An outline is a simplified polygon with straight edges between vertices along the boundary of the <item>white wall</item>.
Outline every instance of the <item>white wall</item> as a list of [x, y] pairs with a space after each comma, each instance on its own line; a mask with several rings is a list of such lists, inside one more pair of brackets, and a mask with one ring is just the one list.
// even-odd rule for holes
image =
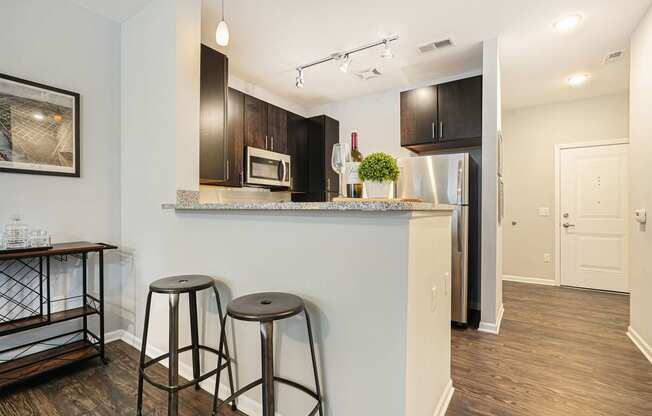
[[[597, 97], [583, 100], [543, 105], [506, 111], [503, 118], [505, 195], [505, 219], [503, 231], [503, 271], [505, 275], [554, 282], [554, 178], [554, 145], [599, 140], [628, 138], [629, 134], [629, 96], [624, 94]], [[543, 217], [538, 215], [539, 206], [549, 208], [551, 216]], [[551, 253], [551, 263], [544, 263], [544, 253]]]
[[498, 39], [493, 39], [483, 42], [483, 90], [482, 155], [482, 190], [481, 237], [481, 317], [480, 330], [496, 333], [500, 330], [500, 321], [502, 317], [502, 288], [501, 227], [497, 219], [498, 204], [497, 181], [498, 166], [497, 161], [497, 133], [501, 128], [502, 107], [501, 98], [501, 83]]
[[[652, 291], [652, 234], [650, 230], [652, 218], [652, 188], [649, 184], [652, 173], [652, 75], [650, 69], [652, 65], [652, 11], [649, 11], [632, 36], [631, 49], [630, 105], [630, 172], [631, 196], [629, 205], [631, 209], [647, 208], [649, 220], [647, 226], [642, 226], [631, 220], [630, 233], [630, 254], [629, 258], [631, 295], [631, 308], [630, 315], [631, 328], [640, 338], [639, 344], [646, 347], [648, 354], [652, 354]], [[647, 356], [652, 362], [652, 355]]]
[[340, 141], [350, 143], [351, 131], [357, 130], [358, 134], [360, 151], [364, 154], [375, 152], [384, 152], [397, 157], [405, 157], [415, 155], [410, 151], [400, 147], [400, 92], [428, 85], [433, 85], [481, 74], [481, 69], [451, 77], [436, 79], [402, 88], [327, 104], [309, 109], [310, 116], [325, 114], [340, 122]]
[[[0, 4], [0, 72], [21, 78], [81, 93], [81, 178], [68, 178], [0, 172], [0, 225], [5, 226], [13, 213], [21, 213], [28, 225], [50, 231], [54, 242], [87, 240], [120, 243], [120, 229], [120, 34], [119, 24], [95, 15], [64, 0], [3, 0]], [[122, 326], [119, 316], [121, 280], [118, 253], [107, 251], [106, 290], [108, 304], [107, 331], [118, 329]], [[81, 276], [78, 260], [70, 258], [65, 266], [53, 260], [55, 297], [64, 297], [68, 291], [80, 290]]]

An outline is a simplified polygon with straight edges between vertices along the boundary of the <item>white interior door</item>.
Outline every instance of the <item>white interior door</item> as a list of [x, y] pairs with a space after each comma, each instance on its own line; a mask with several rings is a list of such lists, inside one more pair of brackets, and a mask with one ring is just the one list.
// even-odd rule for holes
[[622, 292], [629, 292], [628, 277], [628, 228], [627, 223], [628, 201], [628, 148], [626, 144], [565, 149], [561, 151], [561, 204], [560, 208], [561, 264], [561, 285]]

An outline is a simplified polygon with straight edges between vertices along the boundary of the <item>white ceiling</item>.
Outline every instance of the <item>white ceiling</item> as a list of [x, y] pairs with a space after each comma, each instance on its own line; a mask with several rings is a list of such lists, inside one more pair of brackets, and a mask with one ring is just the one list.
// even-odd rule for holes
[[[274, 0], [226, 0], [225, 11], [231, 34], [231, 44], [226, 48], [219, 48], [230, 57], [230, 70], [235, 75], [309, 108], [321, 104], [390, 89], [406, 88], [431, 80], [481, 69], [481, 40], [497, 37], [501, 38], [501, 59], [504, 108], [512, 108], [628, 91], [628, 56], [621, 62], [602, 66], [602, 59], [609, 51], [628, 47], [630, 35], [652, 0], [410, 0], [406, 1], [374, 0]], [[338, 51], [354, 47], [394, 33], [399, 34], [401, 39], [394, 43], [395, 58], [386, 62], [378, 57], [380, 49], [355, 54], [351, 69], [361, 69], [378, 66], [385, 74], [380, 78], [362, 82], [337, 70], [335, 62], [305, 70], [305, 88], [297, 90], [294, 85], [297, 66]], [[147, 0], [71, 0], [121, 21], [132, 12], [140, 9]], [[219, 15], [218, 0], [203, 0], [202, 34], [205, 43], [215, 47], [214, 32]], [[559, 17], [578, 12], [584, 16], [583, 22], [573, 33], [561, 35], [555, 32], [551, 26]], [[419, 56], [417, 45], [451, 36], [457, 45], [453, 48]], [[575, 72], [591, 72], [591, 82], [580, 88], [570, 88], [564, 81]]]
[[152, 0], [68, 0], [97, 14], [102, 15], [118, 22], [123, 22], [143, 8], [145, 4], [149, 3]]

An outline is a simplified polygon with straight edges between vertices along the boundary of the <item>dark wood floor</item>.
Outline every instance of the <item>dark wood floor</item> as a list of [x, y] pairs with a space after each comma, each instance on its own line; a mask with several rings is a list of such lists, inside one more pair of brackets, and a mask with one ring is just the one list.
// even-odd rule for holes
[[[136, 411], [137, 371], [138, 351], [119, 340], [106, 346], [111, 361], [109, 365], [103, 366], [96, 360], [72, 366], [65, 370], [54, 373], [55, 377], [43, 377], [27, 384], [13, 388], [0, 394], [0, 416], [79, 416], [83, 415], [120, 416], [134, 416]], [[202, 390], [198, 391], [190, 388], [180, 392], [180, 416], [211, 415], [212, 396]], [[160, 416], [167, 415], [167, 394], [146, 384], [143, 413], [148, 416]], [[159, 380], [166, 380], [167, 369], [158, 364], [147, 371]], [[233, 412], [228, 409], [220, 413], [221, 416], [234, 416], [243, 414]]]
[[[652, 366], [624, 335], [628, 324], [628, 296], [513, 283], [504, 283], [505, 315], [499, 337], [473, 331], [453, 332], [453, 379], [456, 390], [447, 416], [477, 415], [515, 416], [652, 416]], [[112, 363], [105, 367], [93, 362], [72, 368], [64, 373], [0, 393], [0, 416], [73, 416], [82, 415], [131, 416], [135, 415], [137, 351], [122, 342], [114, 342], [107, 347]], [[181, 416], [210, 415], [211, 396], [203, 391], [187, 390], [181, 393]], [[167, 415], [167, 397], [163, 393], [147, 385], [144, 410], [146, 415]], [[159, 377], [165, 378], [166, 370], [159, 366], [155, 371]], [[222, 416], [235, 416], [230, 411]]]
[[626, 336], [629, 319], [629, 300], [627, 296], [589, 291], [504, 282], [505, 314], [499, 336], [469, 331], [453, 333], [453, 380], [456, 390], [447, 416], [476, 415], [515, 416], [652, 416], [652, 366]]

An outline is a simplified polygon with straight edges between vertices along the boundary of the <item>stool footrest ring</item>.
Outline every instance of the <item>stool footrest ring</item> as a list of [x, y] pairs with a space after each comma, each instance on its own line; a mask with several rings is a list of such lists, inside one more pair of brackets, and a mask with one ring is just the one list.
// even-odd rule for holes
[[[285, 378], [274, 376], [274, 381], [290, 386], [308, 395], [318, 401], [315, 407], [307, 416], [314, 416], [319, 409], [322, 399], [316, 392], [296, 382]], [[254, 388], [262, 384], [263, 382], [262, 378], [251, 383], [240, 389], [219, 404], [216, 410], [219, 410], [223, 406], [231, 402], [241, 395]]]
[[[155, 387], [170, 393], [176, 392], [197, 384], [215, 375], [228, 367], [230, 363], [228, 358], [223, 354], [221, 354], [213, 348], [207, 346], [199, 345], [198, 349], [210, 352], [222, 357], [227, 361], [218, 368], [210, 371], [193, 380], [188, 381], [185, 383], [173, 386], [161, 383], [154, 380], [144, 371], [152, 365], [157, 363], [169, 357], [169, 352], [145, 362], [139, 370], [144, 379], [150, 384]], [[179, 349], [177, 352], [180, 353], [186, 352], [192, 350], [193, 346], [191, 345]]]

